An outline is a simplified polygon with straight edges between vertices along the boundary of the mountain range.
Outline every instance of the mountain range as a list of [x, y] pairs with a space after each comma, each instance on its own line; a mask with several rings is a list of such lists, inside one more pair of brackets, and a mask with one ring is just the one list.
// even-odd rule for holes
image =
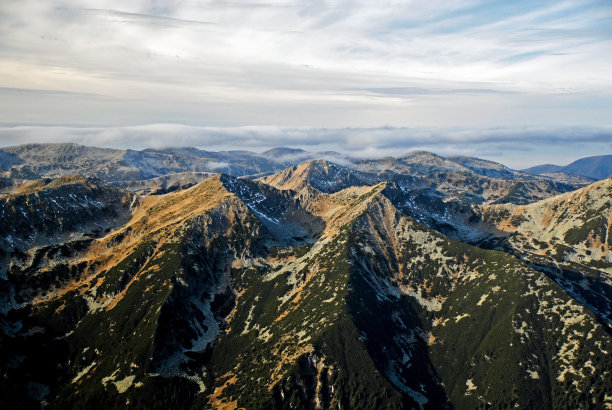
[[429, 152], [415, 151], [398, 158], [385, 158], [377, 160], [365, 160], [352, 158], [334, 151], [312, 152], [291, 148], [276, 148], [260, 153], [248, 151], [206, 151], [195, 148], [146, 149], [141, 151], [91, 147], [70, 143], [58, 144], [28, 144], [0, 149], [0, 176], [4, 178], [26, 179], [53, 178], [69, 174], [95, 177], [105, 182], [139, 181], [184, 172], [202, 172], [215, 173], [220, 172], [235, 176], [258, 176], [267, 175], [308, 160], [325, 159], [338, 164], [361, 170], [376, 171], [390, 170], [422, 174], [432, 171], [469, 172], [488, 177], [508, 179], [531, 179], [534, 175], [546, 174], [540, 178], [556, 181], [583, 184], [612, 176], [612, 155], [584, 158], [564, 167], [549, 165], [537, 166], [521, 171], [512, 170], [501, 164], [477, 158], [461, 156], [445, 158]]
[[335, 153], [311, 153], [283, 148], [257, 154], [240, 151], [214, 153], [193, 149], [122, 151], [65, 144], [6, 147], [0, 154], [4, 179], [0, 207], [0, 402], [1, 408], [314, 408], [573, 408], [612, 408], [612, 180], [531, 175], [490, 161], [466, 157], [445, 158], [428, 152], [414, 152], [398, 158], [354, 160]]

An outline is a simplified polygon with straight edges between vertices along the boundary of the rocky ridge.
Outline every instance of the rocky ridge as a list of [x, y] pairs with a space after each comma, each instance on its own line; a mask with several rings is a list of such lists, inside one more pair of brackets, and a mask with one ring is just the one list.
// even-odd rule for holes
[[[479, 174], [461, 169], [439, 183], [393, 169], [357, 170], [322, 161], [309, 161], [255, 181], [221, 174], [165, 194], [141, 196], [88, 179], [73, 177], [26, 183], [8, 196], [0, 221], [10, 228], [17, 252], [8, 253], [2, 296], [0, 355], [2, 406], [33, 409], [43, 401], [48, 408], [202, 407], [225, 408], [459, 408], [492, 407], [587, 408], [612, 405], [609, 389], [610, 372], [609, 277], [609, 260], [610, 180], [532, 204], [497, 204], [499, 196], [487, 196], [470, 179]], [[36, 214], [63, 222], [50, 225], [43, 244], [28, 241], [29, 228], [17, 229], [10, 221], [21, 213], [25, 221], [36, 221]], [[88, 197], [70, 208], [76, 218], [68, 224], [53, 200]], [[517, 184], [517, 179], [481, 176], [491, 183]], [[79, 213], [90, 216], [97, 224], [80, 224]], [[518, 180], [525, 187], [543, 180]]]

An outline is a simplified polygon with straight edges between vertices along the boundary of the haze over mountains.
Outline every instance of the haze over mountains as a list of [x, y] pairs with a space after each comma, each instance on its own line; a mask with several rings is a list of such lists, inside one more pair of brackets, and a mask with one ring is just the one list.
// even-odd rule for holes
[[612, 404], [612, 178], [597, 180], [558, 172], [540, 176], [511, 169], [491, 161], [467, 157], [446, 158], [422, 150], [394, 158], [356, 160], [334, 152], [314, 153], [280, 147], [260, 154], [242, 151], [210, 152], [189, 148], [139, 151], [92, 148], [71, 144], [8, 147], [0, 151], [3, 191], [0, 202], [0, 407], [7, 408], [336, 408], [609, 408]]

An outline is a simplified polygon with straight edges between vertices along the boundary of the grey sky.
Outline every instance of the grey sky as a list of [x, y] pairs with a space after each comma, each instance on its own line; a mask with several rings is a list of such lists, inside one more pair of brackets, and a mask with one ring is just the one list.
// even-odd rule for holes
[[[514, 2], [456, 1], [287, 1], [271, 2], [213, 1], [9, 0], [0, 2], [0, 123], [7, 124], [0, 132], [0, 145], [37, 141], [84, 141], [92, 145], [140, 147], [144, 144], [171, 145], [179, 141], [206, 148], [211, 142], [212, 129], [220, 129], [227, 147], [288, 145], [295, 130], [306, 136], [292, 143], [314, 149], [328, 146], [338, 150], [378, 154], [428, 147], [442, 153], [459, 151], [515, 164], [536, 163], [550, 155], [559, 163], [578, 154], [610, 153], [612, 104], [612, 9], [610, 1], [518, 1]], [[164, 139], [143, 136], [143, 131], [164, 128]], [[251, 140], [240, 131], [257, 128], [259, 137]], [[12, 128], [16, 125], [46, 125], [38, 128]], [[515, 135], [522, 145], [513, 144], [508, 135]], [[187, 128], [149, 124], [183, 124]]]

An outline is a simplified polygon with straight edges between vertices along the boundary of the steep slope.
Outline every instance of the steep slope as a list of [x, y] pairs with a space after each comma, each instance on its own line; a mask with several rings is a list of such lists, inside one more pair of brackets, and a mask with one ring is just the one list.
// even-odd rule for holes
[[512, 202], [521, 204], [548, 197], [555, 193], [572, 190], [572, 185], [554, 183], [548, 180], [534, 179], [528, 181], [495, 179], [477, 175], [470, 171], [459, 171], [451, 173], [435, 172], [425, 176], [416, 177], [387, 170], [376, 172], [365, 172], [342, 166], [323, 160], [306, 162], [258, 180], [282, 190], [292, 190], [299, 193], [298, 197], [308, 199], [317, 196], [316, 192], [333, 193], [351, 186], [372, 185], [385, 181], [389, 182], [386, 187], [385, 194], [399, 210], [428, 226], [454, 238], [472, 242], [484, 235], [464, 222], [474, 216], [469, 204], [486, 202], [499, 203]]
[[326, 228], [319, 240], [307, 248], [282, 248], [270, 257], [255, 264], [237, 265], [233, 272], [238, 293], [235, 307], [228, 317], [228, 330], [213, 347], [211, 353], [211, 366], [218, 375], [211, 401], [212, 406], [232, 405], [240, 407], [265, 408], [312, 407], [310, 406], [363, 408], [385, 405], [391, 408], [403, 408], [414, 402], [400, 392], [380, 374], [359, 338], [359, 333], [352, 321], [344, 301], [347, 295], [350, 264], [346, 264], [348, 232], [347, 225], [366, 209], [366, 204], [382, 190], [384, 185], [368, 188], [352, 188], [326, 197], [321, 202], [321, 216], [325, 216]]
[[[417, 391], [430, 401], [433, 396], [419, 387], [417, 374], [424, 374], [414, 369], [414, 362], [423, 359], [422, 346], [427, 345], [427, 354], [450, 402], [458, 408], [473, 408], [481, 406], [535, 408], [577, 407], [585, 400], [594, 400], [603, 405], [604, 393], [608, 386], [607, 376], [588, 368], [593, 354], [606, 362], [604, 368], [611, 366], [606, 349], [600, 350], [601, 343], [610, 344], [610, 338], [591, 312], [572, 300], [563, 290], [547, 277], [507, 254], [475, 248], [446, 238], [402, 216], [386, 200], [371, 203], [371, 210], [358, 220], [353, 233], [352, 252], [356, 257], [357, 276], [353, 288], [361, 292], [356, 309], [365, 337], [371, 340], [369, 347], [374, 357], [380, 357], [387, 375], [401, 389], [412, 395]], [[408, 303], [420, 320], [415, 324], [414, 315], [402, 316], [402, 302]], [[582, 393], [588, 389], [601, 392], [584, 398]], [[588, 332], [595, 332], [598, 343], [587, 336]], [[370, 303], [374, 296], [380, 303]], [[408, 335], [400, 337], [402, 329]]]
[[510, 246], [534, 264], [547, 272], [582, 303], [590, 307], [610, 324], [612, 319], [612, 179], [608, 178], [573, 192], [561, 195], [528, 205], [516, 207], [508, 205], [487, 207], [483, 209], [483, 219], [491, 223], [502, 233], [508, 235], [507, 240]]
[[453, 196], [472, 203], [503, 203], [526, 204], [534, 201], [574, 190], [583, 185], [575, 185], [557, 182], [546, 179], [515, 179], [511, 180], [487, 177], [468, 172], [435, 172], [422, 178], [430, 185], [448, 196]]
[[205, 172], [183, 172], [168, 174], [158, 177], [142, 180], [119, 181], [112, 184], [121, 187], [140, 195], [159, 195], [182, 189], [186, 189], [199, 183], [215, 174]]
[[[411, 218], [408, 199], [412, 188], [397, 181], [350, 187], [326, 193], [312, 187], [309, 178], [317, 172], [294, 169], [293, 176], [272, 180], [301, 190], [279, 189], [267, 184], [218, 175], [188, 189], [144, 198], [124, 225], [102, 237], [87, 241], [73, 254], [48, 253], [46, 265], [12, 266], [8, 278], [31, 277], [46, 273], [65, 280], [13, 286], [13, 303], [0, 313], [0, 406], [8, 408], [38, 408], [43, 399], [46, 408], [318, 408], [581, 408], [612, 405], [609, 395], [612, 338], [594, 315], [545, 274], [510, 254], [473, 247], [450, 239]], [[342, 170], [328, 167], [321, 170], [334, 187]]]
[[[326, 197], [328, 204], [320, 209], [328, 225], [322, 236], [307, 252], [284, 249], [282, 265], [274, 259], [255, 268], [236, 269], [234, 275], [245, 285], [228, 320], [229, 329], [212, 348], [212, 365], [222, 377], [215, 384], [212, 404], [256, 407], [303, 408], [312, 406], [364, 408], [438, 408], [452, 405], [466, 409], [488, 404], [493, 407], [555, 407], [580, 404], [584, 389], [592, 389], [587, 398], [602, 405], [611, 364], [607, 354], [610, 338], [591, 312], [576, 303], [553, 281], [511, 256], [451, 241], [402, 215], [383, 195], [384, 184], [368, 188], [351, 188]], [[588, 370], [595, 361], [601, 364], [600, 371]], [[584, 343], [579, 335], [591, 334]]]
[[456, 219], [455, 214], [469, 211], [469, 207], [464, 209], [454, 201], [445, 202], [445, 195], [427, 186], [417, 178], [388, 171], [384, 171], [376, 174], [358, 171], [323, 160], [306, 162], [258, 180], [281, 190], [290, 190], [296, 192], [296, 197], [304, 200], [308, 203], [320, 193], [335, 193], [349, 187], [366, 186], [372, 186], [384, 181], [388, 181], [383, 192], [402, 212], [431, 227], [449, 234], [463, 235], [468, 233], [461, 229], [461, 219]]
[[[51, 405], [58, 408], [81, 406], [92, 408], [122, 407], [127, 400], [152, 406], [157, 400], [163, 400], [164, 405], [184, 406], [194, 400], [198, 392], [205, 390], [205, 384], [210, 376], [197, 360], [220, 331], [215, 315], [223, 315], [224, 304], [233, 296], [227, 285], [227, 273], [233, 259], [258, 251], [268, 234], [242, 201], [226, 189], [218, 176], [188, 190], [162, 197], [143, 206], [124, 230], [100, 243], [92, 252], [102, 254], [95, 260], [104, 267], [96, 276], [82, 296], [90, 310], [65, 337], [73, 352], [69, 360], [73, 363], [67, 377], [70, 382], [63, 385]], [[64, 301], [60, 299], [48, 304], [48, 311]], [[82, 355], [82, 349], [94, 350], [88, 355]], [[122, 252], [117, 255], [117, 245]]]
[[316, 160], [302, 163], [286, 169], [275, 174], [259, 179], [262, 182], [282, 190], [289, 190], [299, 191], [308, 186], [312, 187], [321, 192], [328, 193], [336, 192], [349, 187], [363, 185], [374, 185], [382, 181], [377, 176], [343, 167], [325, 160]]
[[15, 165], [19, 164], [23, 162], [23, 160], [13, 153], [7, 152], [0, 150], [0, 171], [4, 171], [8, 170], [14, 165]]
[[573, 262], [590, 262], [599, 261], [612, 263], [612, 257], [610, 250], [612, 239], [610, 228], [612, 221], [612, 179], [609, 178], [592, 184], [582, 189], [523, 206], [494, 206], [486, 208], [489, 213], [505, 218], [495, 223], [498, 228], [530, 240], [531, 244], [539, 247], [536, 241], [549, 243], [553, 242], [571, 249], [570, 254], [560, 250], [549, 249], [548, 254], [558, 256], [560, 261]]
[[[457, 157], [447, 158], [425, 151], [417, 151], [398, 158], [385, 158], [378, 160], [365, 160], [357, 162], [356, 169], [363, 172], [376, 174], [389, 173], [409, 176], [413, 176], [420, 181], [418, 185], [433, 188], [448, 197], [458, 197], [462, 202], [477, 203], [489, 202], [494, 203], [511, 203], [524, 204], [576, 189], [592, 181], [577, 180], [564, 178], [538, 177], [529, 174], [511, 170], [501, 164], [490, 161], [469, 157]], [[388, 180], [383, 177], [378, 180]]]
[[65, 176], [56, 180], [38, 180], [25, 183], [16, 188], [14, 193], [0, 197], [0, 275], [6, 274], [6, 268], [12, 264], [26, 263], [32, 256], [26, 253], [29, 249], [48, 246], [68, 241], [98, 236], [126, 222], [130, 215], [130, 207], [135, 205], [135, 197], [127, 191], [112, 187], [104, 186], [99, 180], [74, 176]]
[[[5, 396], [6, 403], [19, 407], [32, 398], [46, 397], [52, 408], [79, 407], [95, 408], [122, 407], [125, 403], [125, 389], [136, 385], [133, 399], [137, 404], [151, 394], [163, 400], [163, 408], [173, 403], [179, 405], [195, 400], [198, 391], [206, 391], [205, 383], [210, 377], [199, 361], [193, 366], [192, 361], [200, 356], [220, 331], [217, 315], [223, 316], [234, 295], [228, 287], [228, 275], [233, 259], [248, 258], [280, 240], [290, 243], [307, 239], [318, 220], [296, 206], [288, 196], [281, 193], [264, 198], [261, 192], [271, 193], [266, 185], [257, 193], [256, 183], [216, 176], [188, 190], [145, 199], [127, 224], [119, 230], [103, 238], [85, 243], [68, 257], [59, 251], [50, 256], [49, 268], [33, 264], [25, 269], [11, 267], [8, 277], [13, 287], [10, 297], [17, 302], [2, 304], [9, 309], [2, 313], [2, 367], [8, 371], [2, 390], [18, 389], [22, 396]], [[52, 282], [38, 282], [32, 287], [32, 277], [44, 274], [62, 278]], [[34, 345], [41, 345], [56, 353], [56, 357], [40, 357]], [[43, 395], [23, 390], [35, 385]], [[8, 366], [16, 357], [23, 357], [22, 363]], [[57, 377], [63, 381], [59, 386], [56, 382]]]
[[13, 192], [13, 191], [24, 181], [16, 179], [12, 178], [0, 177], [0, 195], [8, 194]]

